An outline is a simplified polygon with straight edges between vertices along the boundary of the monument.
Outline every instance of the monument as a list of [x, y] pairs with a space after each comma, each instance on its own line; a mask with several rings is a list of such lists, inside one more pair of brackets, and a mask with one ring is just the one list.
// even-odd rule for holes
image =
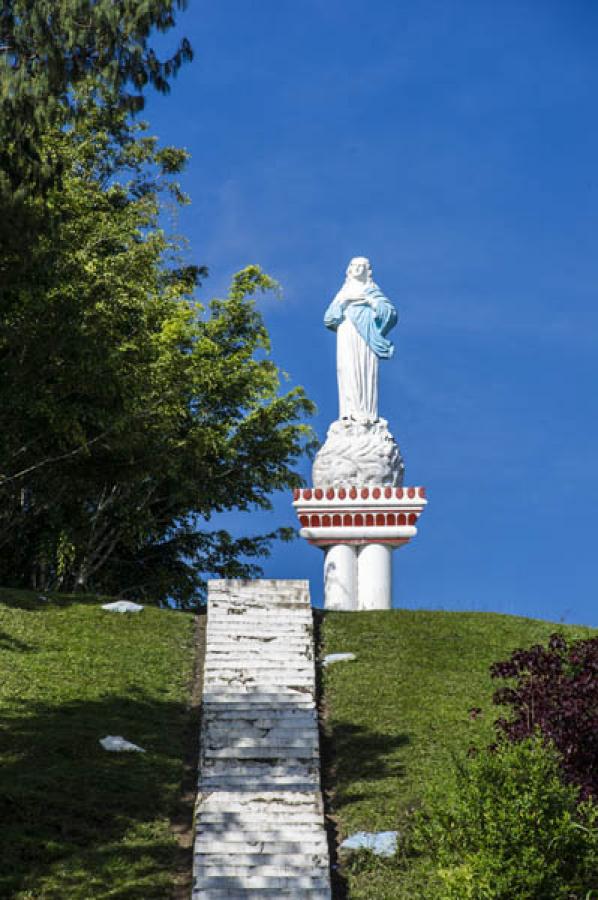
[[378, 415], [378, 393], [379, 361], [391, 359], [395, 349], [388, 336], [398, 319], [394, 306], [374, 281], [369, 259], [356, 257], [349, 262], [344, 283], [324, 313], [324, 325], [336, 332], [339, 418], [331, 424], [324, 444], [316, 455], [312, 470], [313, 487], [295, 491], [293, 503], [301, 524], [300, 535], [325, 551], [324, 574], [325, 609], [342, 610], [390, 609], [392, 596], [392, 551], [410, 541], [417, 533], [416, 523], [427, 502], [424, 487], [403, 487], [404, 465], [399, 446], [389, 430], [387, 421]]

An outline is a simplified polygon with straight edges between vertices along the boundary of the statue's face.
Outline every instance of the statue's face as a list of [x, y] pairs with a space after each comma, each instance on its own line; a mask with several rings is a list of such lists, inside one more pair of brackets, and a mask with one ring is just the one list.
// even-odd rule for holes
[[350, 263], [347, 272], [348, 276], [357, 280], [365, 282], [367, 281], [368, 271], [368, 261], [362, 258], [354, 258]]

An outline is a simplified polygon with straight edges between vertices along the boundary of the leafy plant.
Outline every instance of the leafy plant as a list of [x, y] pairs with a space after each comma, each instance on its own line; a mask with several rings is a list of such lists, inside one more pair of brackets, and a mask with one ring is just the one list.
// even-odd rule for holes
[[[254, 264], [235, 275], [227, 296], [201, 305], [193, 294], [205, 270], [188, 262], [181, 242], [167, 234], [159, 223], [164, 204], [186, 202], [175, 180], [187, 160], [184, 150], [159, 146], [140, 124], [131, 124], [126, 110], [110, 111], [110, 123], [93, 90], [80, 90], [79, 102], [86, 114], [72, 127], [47, 129], [43, 147], [62, 162], [62, 182], [23, 204], [37, 225], [27, 240], [0, 255], [0, 582], [15, 587], [122, 594], [156, 603], [170, 598], [182, 605], [193, 605], [204, 573], [250, 578], [260, 572], [253, 560], [266, 556], [273, 537], [289, 537], [290, 528], [238, 539], [207, 524], [215, 512], [269, 508], [271, 492], [300, 484], [294, 465], [313, 440], [310, 430], [300, 421], [314, 409], [301, 388], [281, 390], [282, 374], [270, 356], [269, 337], [255, 300], [257, 294], [275, 289], [277, 284]], [[118, 138], [110, 129], [118, 119]]]
[[61, 172], [60, 162], [44, 146], [43, 136], [49, 126], [59, 125], [65, 116], [69, 122], [77, 121], [85, 111], [78, 88], [92, 84], [102, 94], [102, 104], [109, 116], [112, 109], [117, 114], [112, 124], [118, 128], [118, 114], [123, 108], [132, 111], [143, 109], [143, 92], [148, 84], [163, 93], [168, 91], [170, 82], [183, 64], [192, 58], [192, 48], [184, 37], [170, 57], [161, 59], [154, 43], [156, 36], [174, 28], [177, 12], [187, 7], [185, 0], [76, 0], [4, 0], [0, 16], [0, 197], [4, 205], [13, 194], [23, 197], [44, 183], [50, 184]]
[[539, 733], [515, 743], [502, 739], [495, 748], [482, 751], [457, 766], [455, 782], [450, 790], [435, 795], [415, 818], [414, 848], [436, 858], [438, 883], [433, 895], [437, 900], [574, 900], [598, 889], [598, 807], [591, 800], [578, 804], [579, 789], [563, 781], [558, 751], [551, 745], [547, 745]]
[[581, 787], [582, 797], [598, 796], [598, 638], [568, 642], [563, 635], [553, 633], [548, 642], [548, 646], [536, 645], [527, 650], [519, 649], [513, 652], [508, 660], [496, 663], [490, 668], [493, 678], [514, 679], [514, 684], [500, 688], [494, 695], [494, 703], [512, 708], [512, 718], [500, 717], [497, 722], [498, 730], [511, 741], [520, 741], [528, 737], [538, 728], [546, 738], [553, 742], [560, 753], [561, 764], [567, 780]]

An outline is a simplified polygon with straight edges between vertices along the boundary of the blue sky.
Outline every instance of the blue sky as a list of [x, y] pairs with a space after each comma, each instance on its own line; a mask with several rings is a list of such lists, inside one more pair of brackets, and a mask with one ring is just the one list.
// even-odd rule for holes
[[[192, 157], [183, 185], [194, 201], [177, 225], [190, 241], [190, 257], [211, 269], [204, 295], [221, 294], [235, 270], [255, 261], [283, 284], [284, 300], [262, 303], [277, 362], [319, 405], [314, 424], [321, 440], [337, 411], [334, 335], [323, 327], [322, 316], [351, 255], [369, 255], [376, 280], [399, 309], [395, 358], [381, 366], [381, 407], [406, 459], [406, 483], [427, 486], [430, 501], [415, 542], [395, 553], [395, 606], [487, 610], [598, 625], [598, 395], [598, 7], [589, 0], [474, 2], [369, 0], [192, 0], [178, 30], [190, 38], [197, 58], [182, 70], [168, 98], [151, 96], [145, 110], [153, 131], [164, 141], [187, 147]], [[310, 578], [314, 603], [321, 603], [322, 552], [299, 541], [276, 549], [264, 568], [266, 577]], [[272, 513], [238, 516], [233, 525], [253, 532], [295, 522], [289, 497], [279, 496]]]

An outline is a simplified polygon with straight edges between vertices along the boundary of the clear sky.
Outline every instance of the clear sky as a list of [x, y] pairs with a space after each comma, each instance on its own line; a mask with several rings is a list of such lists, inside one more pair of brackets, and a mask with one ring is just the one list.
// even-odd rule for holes
[[[190, 37], [197, 58], [180, 73], [169, 98], [151, 97], [146, 110], [153, 131], [165, 142], [186, 146], [193, 156], [183, 183], [194, 204], [180, 216], [179, 229], [189, 238], [191, 257], [211, 269], [204, 295], [222, 293], [234, 270], [256, 262], [283, 284], [284, 300], [263, 302], [275, 360], [319, 405], [314, 424], [322, 441], [337, 412], [334, 335], [322, 326], [323, 310], [340, 285], [350, 256], [369, 255], [376, 280], [399, 309], [395, 359], [381, 364], [381, 410], [403, 450], [407, 484], [426, 485], [430, 501], [415, 542], [395, 553], [394, 606], [506, 612], [598, 626], [598, 5], [590, 0], [475, 0], [368, 0], [192, 0], [178, 31]], [[265, 567], [266, 577], [310, 578], [314, 603], [322, 603], [322, 552], [299, 541], [277, 548]], [[289, 497], [279, 496], [273, 512], [235, 518], [234, 527], [254, 531], [295, 523]]]

